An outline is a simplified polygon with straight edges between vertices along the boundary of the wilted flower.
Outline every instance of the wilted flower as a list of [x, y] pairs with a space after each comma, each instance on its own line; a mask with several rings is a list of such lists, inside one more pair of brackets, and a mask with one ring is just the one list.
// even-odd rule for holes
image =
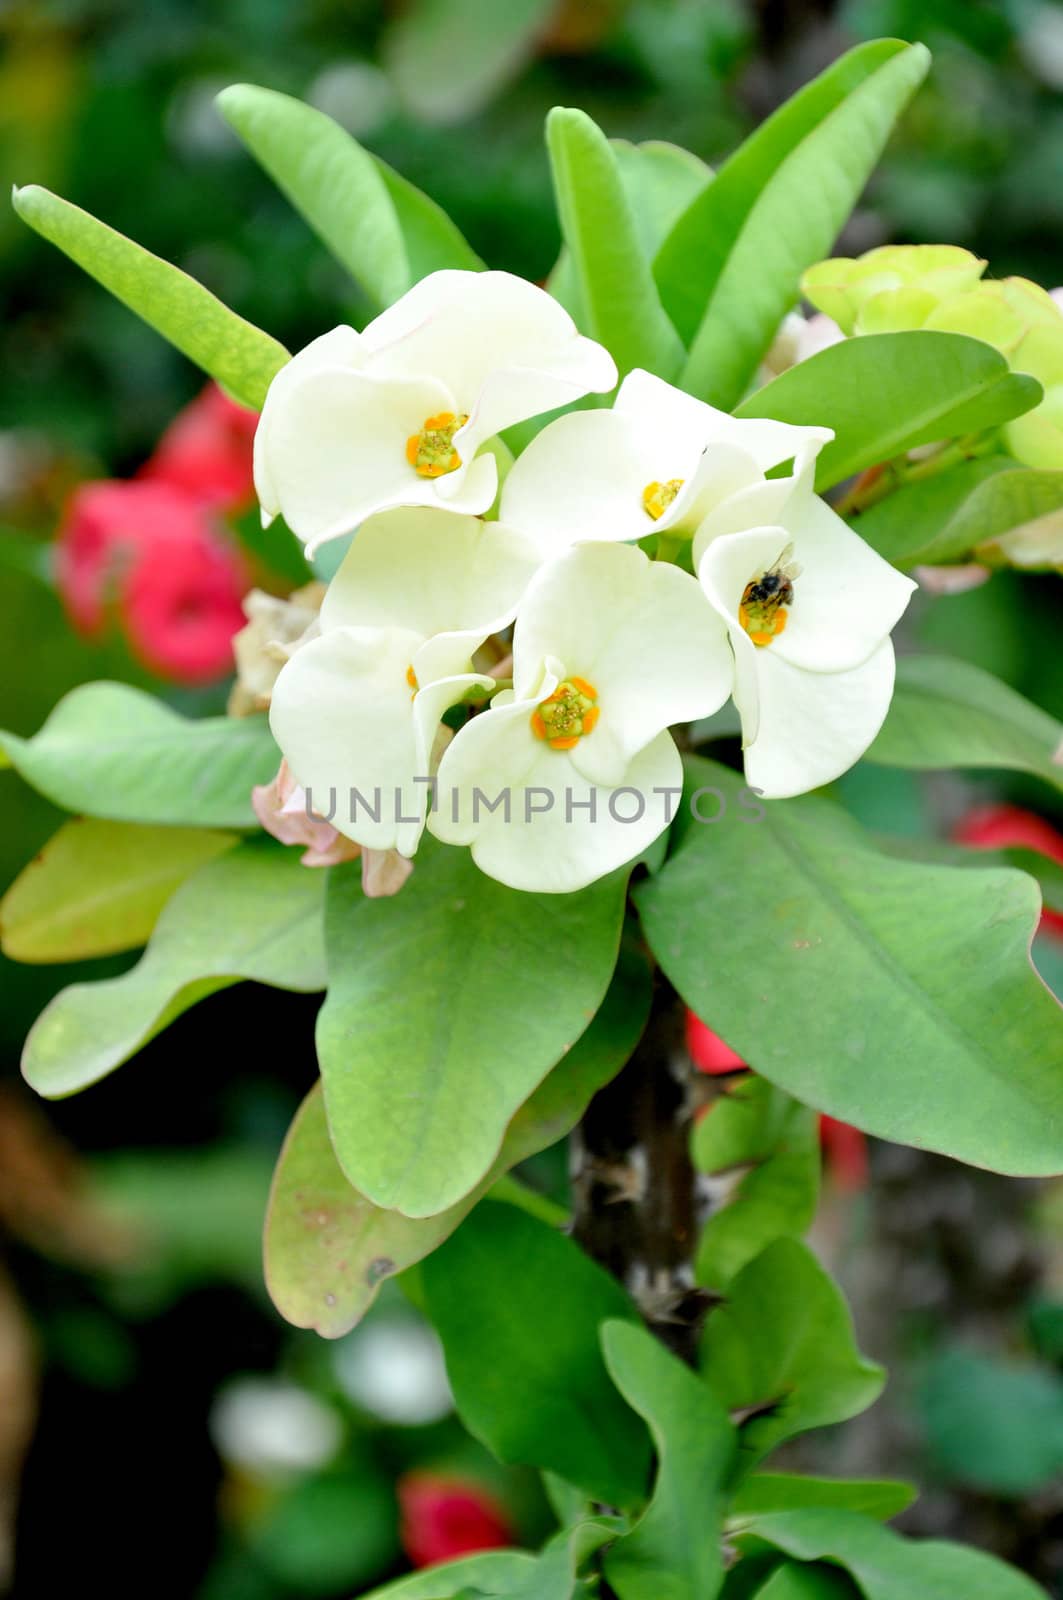
[[282, 760], [277, 774], [269, 785], [252, 787], [251, 804], [263, 828], [281, 843], [306, 847], [301, 864], [311, 867], [328, 867], [361, 857], [363, 892], [370, 898], [391, 896], [399, 891], [412, 871], [412, 863], [393, 850], [382, 851], [365, 849], [344, 837], [327, 821], [310, 810], [305, 790], [295, 782], [286, 761]]
[[237, 675], [228, 705], [229, 715], [245, 715], [268, 708], [274, 685], [281, 669], [297, 648], [319, 632], [318, 618], [325, 591], [323, 584], [314, 581], [283, 599], [254, 588], [243, 599], [242, 606], [247, 623], [232, 639]]
[[616, 366], [603, 347], [578, 334], [570, 316], [544, 291], [506, 272], [447, 271], [430, 274], [360, 333], [343, 325], [314, 341], [282, 368], [270, 386], [255, 442], [255, 483], [265, 520], [279, 513], [309, 548], [354, 529], [375, 512], [399, 506], [437, 506], [464, 513], [486, 512], [495, 499], [498, 477], [495, 457], [479, 449], [503, 428], [616, 384]]

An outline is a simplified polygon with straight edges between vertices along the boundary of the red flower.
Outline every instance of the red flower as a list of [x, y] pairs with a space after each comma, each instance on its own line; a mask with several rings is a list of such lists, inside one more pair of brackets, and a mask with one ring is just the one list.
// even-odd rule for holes
[[822, 1113], [819, 1120], [820, 1140], [825, 1163], [833, 1178], [838, 1189], [850, 1193], [862, 1191], [869, 1185], [869, 1166], [867, 1140], [862, 1130]]
[[712, 1075], [728, 1074], [746, 1068], [746, 1063], [715, 1033], [688, 1008], [686, 1014], [686, 1046], [697, 1071]]
[[215, 384], [209, 384], [175, 419], [160, 438], [154, 453], [139, 474], [141, 480], [165, 483], [182, 490], [204, 504], [225, 509], [241, 509], [253, 501], [252, 444], [259, 414], [234, 403]]
[[232, 671], [231, 637], [245, 622], [240, 601], [250, 582], [242, 558], [215, 527], [204, 505], [165, 483], [142, 480], [130, 482], [106, 481], [84, 485], [73, 494], [58, 539], [57, 578], [60, 594], [77, 629], [90, 636], [99, 635], [111, 615], [116, 615], [135, 656], [152, 671], [181, 683], [207, 683]]
[[474, 1552], [505, 1547], [514, 1541], [503, 1508], [475, 1482], [425, 1471], [414, 1471], [399, 1479], [397, 1490], [401, 1514], [400, 1536], [408, 1557], [416, 1568], [427, 1567]]
[[[1044, 819], [1017, 806], [998, 804], [976, 808], [965, 816], [954, 829], [954, 839], [972, 848], [989, 850], [1022, 849], [1033, 851], [1063, 865], [1063, 836]], [[1063, 913], [1044, 908], [1040, 925], [1044, 931], [1063, 936]]]

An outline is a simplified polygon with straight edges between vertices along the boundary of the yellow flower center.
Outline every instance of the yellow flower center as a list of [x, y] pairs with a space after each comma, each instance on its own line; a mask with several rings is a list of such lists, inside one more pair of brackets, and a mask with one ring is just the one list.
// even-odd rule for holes
[[453, 444], [453, 436], [468, 420], [467, 414], [456, 415], [452, 412], [442, 412], [426, 419], [422, 429], [408, 438], [406, 444], [406, 459], [420, 476], [434, 478], [450, 473], [462, 465], [461, 457]]
[[540, 702], [530, 719], [532, 730], [536, 737], [547, 742], [552, 749], [567, 750], [574, 748], [581, 738], [591, 733], [599, 718], [598, 694], [595, 688], [584, 679], [574, 676], [563, 680], [549, 697]]
[[788, 609], [794, 600], [794, 580], [799, 576], [801, 569], [797, 563], [788, 563], [793, 547], [789, 544], [773, 565], [752, 579], [745, 587], [738, 610], [739, 622], [757, 647], [769, 646], [784, 630], [788, 620]]
[[654, 521], [658, 520], [672, 503], [683, 486], [685, 480], [674, 478], [663, 482], [653, 481], [645, 487], [642, 497], [643, 508]]

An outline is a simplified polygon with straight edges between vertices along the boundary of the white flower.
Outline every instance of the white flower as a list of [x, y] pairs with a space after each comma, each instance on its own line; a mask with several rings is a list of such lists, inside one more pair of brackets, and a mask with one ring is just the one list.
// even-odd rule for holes
[[469, 845], [482, 871], [515, 888], [553, 893], [578, 889], [636, 857], [662, 832], [677, 809], [682, 782], [681, 762], [668, 725], [712, 713], [731, 690], [732, 664], [724, 633], [693, 579], [674, 566], [652, 562], [635, 547], [590, 543], [578, 546], [540, 570], [522, 601], [514, 639], [514, 686], [462, 729], [442, 757], [430, 830], [446, 842]]
[[696, 533], [693, 552], [698, 576], [709, 601], [728, 628], [735, 661], [734, 699], [742, 719], [746, 776], [751, 786], [769, 799], [796, 795], [835, 779], [865, 753], [884, 720], [893, 691], [894, 657], [890, 632], [902, 614], [916, 585], [875, 554], [814, 491], [811, 461], [792, 479], [771, 480], [737, 495], [711, 513]]
[[638, 368], [625, 377], [612, 410], [588, 410], [565, 415], [546, 427], [521, 454], [504, 482], [500, 515], [507, 524], [530, 536], [546, 551], [557, 553], [578, 540], [635, 541], [655, 531], [690, 537], [709, 510], [737, 491], [764, 480], [765, 472], [794, 458], [797, 468], [833, 437], [831, 431], [759, 419], [739, 420], [690, 396]]
[[444, 506], [457, 512], [480, 513], [491, 507], [498, 486], [495, 457], [477, 450], [503, 428], [616, 384], [616, 367], [605, 348], [579, 335], [569, 315], [544, 291], [509, 273], [446, 270], [430, 274], [360, 333], [344, 325], [315, 340], [281, 369], [269, 389], [255, 439], [255, 485], [266, 522], [279, 512], [310, 550], [326, 540], [350, 532], [374, 512], [398, 506]]
[[449, 512], [419, 508], [383, 513], [363, 525], [329, 588], [321, 610], [319, 637], [303, 645], [280, 672], [273, 693], [269, 719], [275, 738], [315, 812], [364, 847], [413, 856], [423, 828], [432, 759], [443, 713], [473, 690], [493, 691], [495, 679], [472, 671], [472, 655], [488, 636], [509, 623], [536, 564], [533, 550], [501, 525]]

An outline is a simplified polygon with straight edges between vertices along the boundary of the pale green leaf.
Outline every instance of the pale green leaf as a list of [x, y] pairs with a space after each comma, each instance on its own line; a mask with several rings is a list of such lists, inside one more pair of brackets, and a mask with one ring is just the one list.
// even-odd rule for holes
[[[344, 267], [362, 285], [380, 309], [392, 304], [427, 272], [444, 267], [477, 268], [482, 265], [443, 212], [381, 164], [329, 116], [297, 99], [247, 83], [227, 87], [218, 97], [219, 110], [259, 162]], [[403, 224], [399, 202], [407, 219], [420, 227], [416, 252]]]
[[253, 827], [257, 823], [250, 801], [250, 788], [270, 782], [280, 760], [265, 717], [187, 719], [148, 693], [120, 683], [100, 682], [79, 686], [61, 700], [37, 734], [27, 739], [0, 730], [0, 746], [24, 780], [47, 798], [68, 811], [120, 821], [210, 828]]
[[[747, 825], [685, 826], [677, 850], [656, 877], [637, 886], [635, 896], [653, 953], [687, 1004], [756, 1070], [806, 1103], [886, 1139], [941, 1151], [961, 1160], [1020, 1175], [1057, 1174], [1063, 1167], [1063, 1011], [1031, 969], [1028, 950], [1041, 908], [1035, 882], [1016, 871], [921, 865], [882, 856], [852, 819], [822, 796], [766, 803], [764, 819]], [[689, 760], [688, 782], [721, 789], [737, 816], [741, 777], [712, 763]]]
[[702, 1339], [701, 1366], [708, 1385], [731, 1414], [749, 1415], [740, 1428], [741, 1450], [746, 1466], [753, 1464], [785, 1440], [807, 1430], [845, 1420], [868, 1408], [877, 1398], [885, 1382], [884, 1369], [860, 1356], [855, 1343], [851, 1318], [842, 1294], [806, 1247], [795, 1239], [779, 1238], [747, 1265], [729, 1286], [726, 1301], [711, 1312]]
[[71, 985], [52, 1000], [29, 1033], [23, 1058], [23, 1073], [33, 1088], [48, 1098], [61, 1098], [93, 1083], [125, 1061], [191, 1005], [211, 993], [243, 978], [298, 992], [312, 992], [326, 985], [321, 932], [325, 874], [302, 866], [298, 854], [262, 837], [243, 843], [207, 864], [179, 887], [161, 914], [147, 949], [135, 967], [115, 979]]
[[261, 409], [271, 380], [290, 357], [284, 346], [234, 313], [194, 279], [65, 200], [34, 184], [13, 191], [13, 207], [29, 226], [49, 240], [243, 404], [255, 410]]
[[828, 252], [871, 173], [896, 118], [927, 72], [930, 58], [924, 46], [885, 40], [860, 46], [831, 67], [778, 112], [724, 165], [717, 177], [677, 223], [654, 265], [666, 306], [690, 349], [680, 380], [684, 388], [718, 406], [730, 409], [740, 398], [786, 312], [797, 302], [802, 272]]
[[723, 1582], [722, 1531], [724, 1488], [732, 1470], [736, 1444], [734, 1428], [708, 1388], [647, 1330], [626, 1322], [609, 1322], [600, 1333], [608, 1372], [627, 1401], [646, 1420], [654, 1440], [658, 1464], [652, 1499], [638, 1524], [605, 1553], [605, 1574], [620, 1600], [713, 1600]]
[[332, 1338], [347, 1332], [368, 1310], [382, 1281], [420, 1260], [452, 1233], [474, 1204], [501, 1174], [568, 1133], [597, 1089], [614, 1076], [633, 1051], [649, 1013], [649, 982], [644, 960], [622, 960], [603, 1005], [585, 1033], [514, 1116], [491, 1170], [469, 1195], [439, 1215], [415, 1220], [374, 1206], [354, 1190], [343, 1175], [332, 1148], [319, 1087], [311, 1092], [294, 1120], [278, 1162], [265, 1230], [265, 1264], [267, 1284], [275, 1304], [288, 1321]]
[[383, 41], [383, 59], [406, 106], [420, 120], [443, 124], [466, 120], [487, 105], [520, 70], [556, 13], [556, 0], [459, 0], [412, 0], [392, 24]]
[[234, 845], [235, 835], [206, 830], [156, 827], [78, 817], [63, 825], [13, 882], [0, 902], [0, 942], [7, 957], [24, 962], [71, 962], [132, 949], [145, 944], [164, 905], [181, 882], [204, 863]]
[[964, 436], [995, 426], [1030, 409], [1043, 398], [1039, 383], [1027, 375], [1010, 372], [1005, 358], [988, 344], [964, 335], [925, 330], [861, 336], [835, 344], [782, 373], [743, 402], [736, 414], [833, 428], [836, 438], [824, 448], [817, 462], [816, 485], [821, 491], [872, 465], [889, 460], [923, 444]]
[[330, 1130], [337, 1157], [350, 1182], [376, 1205], [415, 1217], [446, 1211], [479, 1184], [496, 1158], [507, 1126], [519, 1107], [585, 1030], [601, 1003], [616, 963], [627, 874], [617, 873], [576, 894], [528, 896], [482, 875], [466, 852], [423, 840], [415, 871], [399, 896], [364, 899], [357, 864], [331, 873], [327, 918], [330, 989], [318, 1021], [317, 1042]]
[[615, 360], [621, 377], [637, 366], [669, 379], [675, 375], [682, 358], [682, 344], [662, 307], [615, 154], [604, 134], [583, 111], [556, 106], [547, 118], [547, 142], [563, 238], [571, 259], [584, 332], [604, 345]]
[[524, 1463], [554, 1472], [606, 1504], [626, 1508], [641, 1500], [650, 1474], [649, 1437], [644, 1426], [613, 1386], [598, 1348], [597, 1329], [611, 1318], [637, 1322], [637, 1312], [619, 1285], [568, 1238], [509, 1206], [486, 1201], [476, 1208], [454, 1235], [426, 1260], [421, 1270], [429, 1317], [441, 1337], [458, 1410], [467, 1427], [503, 1461]]
[[1028, 772], [1063, 791], [1063, 724], [977, 665], [955, 658], [916, 655], [898, 659], [895, 694], [884, 726], [864, 758], [875, 763], [916, 769], [975, 768], [1001, 768]]

